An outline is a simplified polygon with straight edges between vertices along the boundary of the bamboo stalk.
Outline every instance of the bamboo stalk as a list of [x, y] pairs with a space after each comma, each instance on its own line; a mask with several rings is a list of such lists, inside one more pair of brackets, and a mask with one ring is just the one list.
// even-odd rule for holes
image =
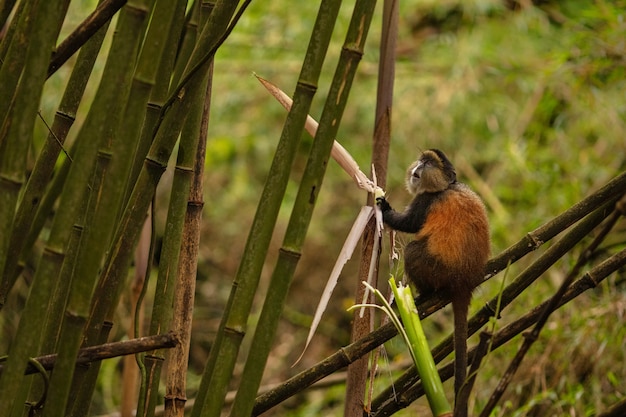
[[[264, 367], [271, 347], [287, 293], [300, 256], [300, 253], [313, 212], [317, 196], [321, 188], [327, 164], [341, 120], [353, 79], [362, 54], [373, 12], [375, 1], [358, 1], [355, 6], [341, 56], [336, 70], [305, 169], [294, 205], [283, 243], [252, 342], [254, 349], [250, 352], [245, 365], [240, 386], [230, 416], [249, 416], [253, 407], [254, 397], [259, 387]], [[338, 9], [338, 3], [332, 8], [334, 22]], [[216, 407], [212, 412], [219, 413]], [[332, 26], [324, 28], [330, 31]]]
[[[41, 0], [35, 0], [31, 2], [20, 3], [17, 13], [10, 26], [12, 36], [8, 36], [1, 45], [5, 52], [2, 55], [2, 62], [0, 68], [0, 78], [3, 82], [0, 85], [0, 133], [5, 129], [3, 127], [10, 116], [9, 111], [12, 105], [12, 100], [18, 87], [19, 81], [21, 75], [25, 64], [30, 38], [29, 34], [33, 31], [36, 17], [32, 10], [37, 10]], [[5, 140], [3, 133], [0, 137], [0, 150], [3, 150]]]
[[[64, 2], [45, 2], [39, 9], [27, 38], [29, 43], [19, 83], [10, 101], [10, 108], [7, 113], [1, 113], [5, 117], [0, 132], [0, 145], [2, 152], [0, 163], [0, 212], [2, 237], [0, 247], [0, 253], [6, 257], [6, 244], [10, 236], [10, 228], [18, 200], [18, 195], [25, 177], [27, 149], [32, 140], [34, 124], [45, 79], [42, 69], [47, 63], [54, 40], [58, 34], [65, 11]], [[33, 282], [30, 295], [26, 303], [15, 338], [12, 342], [5, 372], [0, 377], [0, 415], [9, 415], [23, 377], [23, 367], [27, 361], [28, 356], [34, 356], [40, 345], [43, 325], [41, 318], [45, 316], [55, 284], [54, 275]], [[11, 65], [3, 65], [2, 70], [9, 67]]]
[[186, 398], [186, 382], [191, 334], [192, 314], [193, 310], [197, 269], [203, 201], [203, 178], [210, 107], [212, 81], [208, 85], [202, 117], [200, 135], [194, 168], [193, 180], [191, 186], [187, 206], [179, 267], [179, 282], [176, 290], [174, 302], [174, 319], [172, 325], [173, 330], [178, 333], [181, 341], [179, 346], [170, 353], [171, 364], [168, 368], [165, 402], [165, 417], [184, 417]]
[[0, 267], [2, 274], [2, 282], [0, 286], [0, 305], [4, 304], [8, 292], [12, 287], [18, 275], [18, 260], [26, 258], [22, 253], [29, 250], [33, 239], [24, 237], [30, 234], [38, 236], [43, 222], [33, 220], [40, 206], [57, 160], [68, 133], [75, 119], [77, 110], [80, 103], [92, 69], [108, 27], [104, 27], [81, 50], [56, 113], [52, 127], [27, 183], [13, 223], [6, 259], [0, 259], [0, 263], [5, 261], [4, 268]]
[[[143, 31], [143, 23], [150, 11], [151, 4], [137, 0], [129, 3], [122, 11], [118, 26], [101, 85], [93, 106], [80, 133], [82, 146], [77, 151], [77, 161], [72, 164], [67, 181], [77, 187], [65, 187], [60, 204], [69, 205], [82, 198], [87, 188], [81, 183], [92, 175], [94, 155], [96, 160], [92, 189], [95, 195], [88, 209], [88, 226], [79, 252], [75, 273], [80, 279], [73, 279], [66, 310], [66, 318], [61, 325], [61, 338], [65, 347], [60, 352], [57, 368], [52, 376], [50, 394], [44, 413], [51, 416], [63, 415], [69, 402], [70, 408], [77, 397], [70, 395], [75, 368], [74, 364], [88, 318], [89, 308], [98, 269], [112, 233], [115, 210], [106, 204], [117, 201], [106, 189], [115, 173], [110, 171], [110, 138], [118, 136], [117, 128], [124, 113], [135, 62]], [[75, 217], [78, 207], [64, 210]], [[55, 220], [73, 221], [57, 214]], [[111, 89], [107, 83], [118, 83], [118, 89]], [[79, 373], [78, 377], [82, 384], [83, 373]], [[85, 345], [89, 347], [93, 342], [87, 341]]]
[[[194, 174], [194, 168], [199, 140], [203, 108], [205, 97], [202, 95], [197, 97], [197, 101], [188, 116], [182, 131], [178, 149], [178, 154], [171, 191], [162, 249], [152, 311], [152, 315], [149, 333], [155, 334], [169, 328], [172, 320], [172, 307], [178, 278], [179, 260], [189, 192]], [[159, 393], [158, 389], [160, 380], [161, 366], [165, 359], [162, 352], [155, 351], [148, 354], [145, 359], [148, 376], [148, 381], [152, 382], [151, 386], [141, 393], [137, 416], [153, 416]], [[209, 76], [199, 88], [206, 92]]]
[[126, 4], [128, 0], [100, 0], [97, 9], [92, 13], [63, 41], [59, 45], [54, 51], [48, 69], [47, 77], [49, 77], [69, 59], [72, 55], [95, 35], [102, 27], [106, 27], [115, 14]]
[[[176, 347], [180, 342], [178, 335], [172, 331], [168, 333], [148, 336], [116, 342], [102, 344], [80, 349], [76, 361], [76, 365], [90, 364], [89, 363], [122, 356], [130, 355], [155, 349]], [[34, 361], [38, 362], [45, 370], [53, 370], [58, 358], [58, 354], [50, 354], [42, 356], [35, 357]], [[39, 372], [32, 364], [28, 364], [23, 374], [27, 375]], [[0, 372], [3, 371], [4, 365], [0, 363]]]
[[[391, 129], [391, 115], [393, 99], [393, 89], [395, 73], [395, 54], [398, 29], [399, 5], [397, 0], [385, 0], [383, 8], [376, 108], [372, 152], [372, 162], [376, 175], [377, 184], [380, 188], [385, 189]], [[363, 407], [368, 371], [368, 357], [365, 356], [348, 366], [344, 412], [344, 416], [356, 415]], [[359, 270], [357, 277], [357, 283], [367, 281], [371, 273], [370, 266], [374, 260], [373, 280], [370, 285], [377, 287], [380, 250], [382, 236], [376, 232], [376, 220], [372, 218], [363, 235], [363, 240]], [[373, 313], [372, 309], [366, 309], [363, 314], [353, 313], [351, 341], [358, 340], [372, 331]], [[361, 284], [356, 286], [355, 302], [360, 303], [367, 295], [367, 288]], [[371, 194], [367, 194], [367, 201], [371, 206], [374, 202]], [[372, 368], [370, 386], [373, 387], [373, 378], [376, 370]], [[377, 360], [373, 359], [372, 364], [376, 367]]]

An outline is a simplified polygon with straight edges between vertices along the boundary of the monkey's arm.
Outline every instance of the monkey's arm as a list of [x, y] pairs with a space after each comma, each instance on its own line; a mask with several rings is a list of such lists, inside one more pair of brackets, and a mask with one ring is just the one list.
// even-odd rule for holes
[[384, 223], [395, 230], [407, 233], [417, 233], [421, 228], [425, 220], [426, 208], [423, 204], [416, 204], [415, 199], [405, 211], [401, 213], [394, 210], [383, 196], [376, 199], [377, 204], [380, 206], [383, 216]]

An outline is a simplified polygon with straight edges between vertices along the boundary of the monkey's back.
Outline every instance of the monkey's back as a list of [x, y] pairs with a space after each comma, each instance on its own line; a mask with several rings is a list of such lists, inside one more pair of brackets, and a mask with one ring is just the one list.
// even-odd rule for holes
[[409, 277], [416, 285], [421, 292], [443, 291], [460, 292], [468, 294], [482, 281], [484, 270], [490, 251], [489, 227], [485, 208], [480, 198], [464, 184], [456, 183], [446, 190], [429, 205], [423, 225], [415, 236], [415, 240], [405, 247], [405, 270]]

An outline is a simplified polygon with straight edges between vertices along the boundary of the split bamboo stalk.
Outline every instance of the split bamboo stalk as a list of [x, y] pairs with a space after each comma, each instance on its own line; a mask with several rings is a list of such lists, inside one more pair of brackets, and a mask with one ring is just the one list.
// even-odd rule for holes
[[[331, 156], [339, 165], [355, 182], [358, 187], [370, 193], [376, 192], [376, 186], [373, 181], [368, 178], [360, 169], [357, 163], [348, 151], [335, 139], [331, 152]], [[263, 85], [277, 100], [287, 111], [291, 110], [293, 104], [293, 100], [279, 88], [270, 82], [258, 76], [256, 77]], [[308, 114], [304, 128], [313, 137], [315, 137], [319, 123]]]

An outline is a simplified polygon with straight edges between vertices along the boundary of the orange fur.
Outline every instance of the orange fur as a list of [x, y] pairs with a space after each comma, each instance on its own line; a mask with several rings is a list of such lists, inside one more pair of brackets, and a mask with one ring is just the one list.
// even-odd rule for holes
[[416, 235], [416, 239], [428, 237], [427, 251], [431, 255], [436, 257], [452, 270], [467, 273], [477, 271], [482, 279], [483, 267], [489, 255], [489, 228], [484, 206], [479, 197], [466, 186], [460, 186], [459, 189], [450, 189], [445, 192], [445, 196], [430, 207], [426, 220], [422, 228]]

